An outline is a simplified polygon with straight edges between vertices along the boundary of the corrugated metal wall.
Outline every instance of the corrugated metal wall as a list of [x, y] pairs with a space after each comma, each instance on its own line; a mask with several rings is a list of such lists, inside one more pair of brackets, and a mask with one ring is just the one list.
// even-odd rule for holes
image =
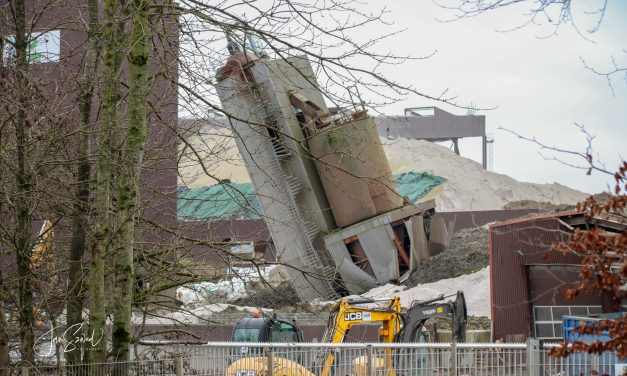
[[572, 288], [572, 282], [580, 280], [579, 272], [581, 267], [580, 264], [572, 265], [530, 265], [526, 267], [529, 294], [533, 299], [532, 304], [545, 306], [574, 305], [580, 305], [584, 306], [599, 305], [599, 293], [581, 294], [573, 299], [567, 299], [565, 295], [566, 289]]
[[[556, 264], [557, 265], [580, 264], [581, 258], [572, 254], [565, 255], [560, 252], [551, 250], [550, 245], [561, 240], [565, 240], [570, 232], [560, 221], [557, 215], [524, 220], [516, 220], [490, 225], [489, 244], [490, 263], [491, 307], [493, 326], [493, 338], [506, 340], [508, 336], [517, 335], [532, 336], [532, 305], [531, 301], [536, 299], [528, 288], [526, 265]], [[601, 306], [601, 296], [597, 298]]]

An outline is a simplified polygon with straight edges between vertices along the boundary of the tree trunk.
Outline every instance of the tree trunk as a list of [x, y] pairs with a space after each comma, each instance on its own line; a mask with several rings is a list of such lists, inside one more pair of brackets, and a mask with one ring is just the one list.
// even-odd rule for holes
[[133, 0], [131, 6], [130, 67], [128, 105], [128, 126], [124, 158], [121, 168], [120, 182], [118, 188], [118, 204], [119, 246], [115, 259], [117, 294], [114, 310], [113, 337], [113, 354], [116, 361], [123, 362], [129, 359], [131, 339], [131, 318], [134, 288], [135, 284], [133, 259], [134, 253], [134, 237], [135, 221], [139, 206], [139, 197], [140, 173], [146, 139], [147, 129], [146, 109], [148, 88], [148, 0]]
[[111, 163], [112, 153], [111, 136], [114, 129], [118, 127], [117, 106], [120, 97], [119, 86], [119, 76], [122, 52], [122, 42], [123, 36], [117, 18], [121, 4], [118, 0], [106, 0], [104, 4], [105, 18], [105, 24], [102, 31], [102, 38], [105, 44], [104, 50], [103, 95], [102, 95], [98, 166], [94, 204], [96, 215], [96, 228], [92, 250], [89, 283], [90, 313], [90, 330], [89, 335], [93, 336], [94, 340], [85, 351], [85, 360], [89, 363], [103, 363], [106, 358], [106, 344], [105, 282], [105, 256], [110, 244], [112, 234], [111, 217]]
[[85, 333], [82, 327], [82, 314], [84, 298], [83, 277], [83, 266], [82, 261], [85, 251], [90, 177], [91, 173], [90, 156], [90, 143], [89, 130], [91, 126], [91, 118], [92, 102], [96, 69], [99, 54], [98, 31], [99, 24], [98, 5], [98, 0], [88, 0], [89, 23], [88, 32], [88, 45], [85, 57], [85, 63], [82, 76], [79, 82], [79, 113], [80, 119], [76, 195], [75, 210], [72, 223], [72, 237], [68, 276], [67, 317], [66, 326], [71, 329], [67, 337], [72, 342], [80, 345], [64, 353], [68, 364], [80, 364], [83, 343], [77, 339]]
[[[5, 315], [1, 313], [0, 318], [0, 376], [5, 376], [9, 374], [8, 368], [10, 364], [9, 343], [9, 337], [7, 331]], [[2, 273], [2, 270], [0, 270], [0, 312], [5, 313], [5, 304], [4, 281]]]
[[[8, 376], [9, 372], [8, 368], [10, 364], [9, 343], [9, 336], [7, 332], [6, 318], [4, 314], [0, 314], [0, 376]], [[5, 302], [6, 296], [5, 291], [4, 278], [2, 273], [2, 269], [0, 269], [0, 312], [5, 313]], [[3, 150], [3, 129], [0, 129], [0, 150]], [[4, 74], [2, 65], [3, 63], [1, 56], [0, 58], [0, 77]], [[4, 202], [0, 199], [0, 213], [3, 213], [4, 207], [3, 206]], [[3, 170], [0, 168], [0, 181], [3, 181]], [[3, 253], [0, 249], [0, 259], [3, 259]], [[0, 88], [2, 90], [3, 85]]]
[[17, 157], [16, 181], [17, 185], [16, 200], [17, 216], [16, 253], [18, 276], [18, 289], [20, 333], [20, 349], [22, 361], [34, 362], [34, 309], [31, 266], [31, 246], [30, 242], [32, 218], [30, 214], [31, 204], [30, 198], [32, 181], [28, 159], [29, 157], [30, 139], [28, 130], [27, 111], [30, 96], [28, 84], [28, 53], [27, 49], [29, 37], [26, 30], [25, 2], [17, 0], [15, 4], [15, 11], [14, 15], [16, 24], [15, 37], [16, 63], [16, 77], [18, 96], [18, 108], [15, 125]]

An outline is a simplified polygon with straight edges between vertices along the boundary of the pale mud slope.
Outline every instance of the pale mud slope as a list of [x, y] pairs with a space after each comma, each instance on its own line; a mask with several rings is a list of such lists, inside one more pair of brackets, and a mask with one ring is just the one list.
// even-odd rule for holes
[[179, 143], [179, 159], [178, 164], [179, 178], [178, 185], [190, 188], [204, 187], [216, 184], [221, 180], [227, 179], [235, 183], [249, 182], [250, 178], [245, 167], [234, 138], [232, 132], [226, 129], [212, 129], [205, 133], [200, 133], [186, 139], [186, 143]]
[[[422, 301], [434, 298], [441, 294], [448, 295], [453, 295], [460, 290], [464, 292], [466, 302], [469, 315], [478, 316], [490, 317], [490, 298], [489, 275], [489, 267], [485, 267], [479, 271], [467, 275], [463, 275], [453, 278], [445, 279], [435, 282], [422, 284], [409, 288], [402, 286], [390, 284], [375, 288], [359, 296], [378, 300], [380, 299], [387, 300], [394, 296], [399, 296], [403, 307], [409, 307], [414, 300], [418, 300]], [[446, 300], [454, 299], [454, 297], [448, 297]], [[351, 298], [357, 298], [356, 295]]]
[[392, 170], [396, 173], [412, 171], [428, 171], [435, 175], [443, 177], [447, 179], [436, 198], [437, 211], [490, 210], [501, 209], [512, 201], [529, 200], [541, 202], [550, 202], [554, 204], [574, 204], [586, 198], [587, 194], [556, 183], [550, 184], [537, 184], [520, 182], [506, 175], [485, 171], [480, 164], [472, 160], [458, 156], [452, 151], [442, 146], [427, 141], [402, 139], [394, 140], [382, 139]]

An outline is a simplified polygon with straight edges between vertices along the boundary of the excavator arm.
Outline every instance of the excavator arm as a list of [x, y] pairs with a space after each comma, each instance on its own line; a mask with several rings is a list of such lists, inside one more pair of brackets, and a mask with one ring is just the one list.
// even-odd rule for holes
[[379, 333], [383, 342], [392, 342], [394, 337], [400, 329], [400, 298], [394, 296], [386, 308], [380, 309], [372, 309], [355, 306], [361, 304], [374, 303], [375, 301], [370, 299], [358, 300], [341, 300], [336, 306], [331, 314], [324, 337], [324, 342], [333, 343], [340, 343], [344, 341], [346, 334], [352, 326], [363, 323], [378, 322], [382, 323]]
[[450, 315], [452, 318], [451, 329], [452, 327], [452, 340], [458, 342], [465, 342], [467, 318], [467, 309], [464, 295], [462, 291], [458, 291], [454, 300], [444, 302], [440, 302], [446, 298], [443, 294], [431, 300], [423, 301], [415, 301], [409, 309], [402, 315], [403, 321], [403, 327], [396, 337], [395, 342], [406, 343], [416, 342], [417, 336], [423, 328], [425, 323], [430, 319], [436, 317], [445, 317]]
[[[379, 335], [383, 342], [392, 343], [400, 331], [401, 325], [401, 317], [399, 314], [401, 307], [399, 297], [393, 297], [386, 308], [380, 309], [373, 309], [358, 307], [356, 305], [376, 302], [370, 299], [358, 300], [341, 300], [334, 309], [329, 319], [323, 342], [330, 343], [340, 343], [344, 341], [346, 334], [353, 325], [374, 322], [381, 322], [381, 326], [379, 329]], [[323, 358], [324, 362], [320, 375], [323, 376], [328, 376], [335, 359], [334, 349], [329, 349]], [[391, 364], [391, 356], [388, 352], [386, 355], [386, 364]]]

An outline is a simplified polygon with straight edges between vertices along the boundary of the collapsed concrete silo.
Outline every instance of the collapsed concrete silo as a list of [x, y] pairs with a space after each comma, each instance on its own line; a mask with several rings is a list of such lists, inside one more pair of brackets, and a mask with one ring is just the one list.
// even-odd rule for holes
[[318, 88], [311, 64], [306, 57], [272, 60], [236, 51], [218, 73], [218, 94], [236, 136], [236, 141], [256, 191], [277, 252], [276, 257], [284, 266], [302, 300], [331, 299], [349, 293], [361, 293], [374, 286], [406, 277], [428, 252], [424, 248], [429, 232], [428, 224], [434, 208], [433, 201], [416, 205], [404, 205], [397, 192], [387, 159], [382, 149], [373, 119], [364, 112], [357, 111], [343, 115], [331, 115]]

